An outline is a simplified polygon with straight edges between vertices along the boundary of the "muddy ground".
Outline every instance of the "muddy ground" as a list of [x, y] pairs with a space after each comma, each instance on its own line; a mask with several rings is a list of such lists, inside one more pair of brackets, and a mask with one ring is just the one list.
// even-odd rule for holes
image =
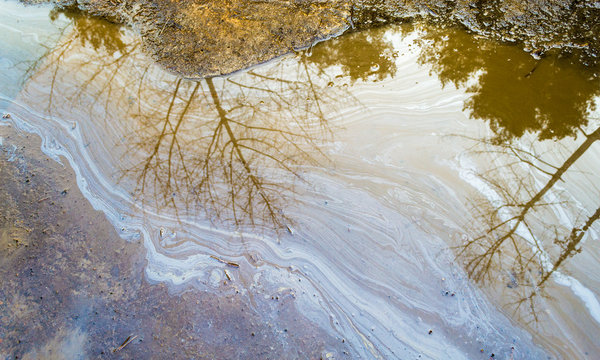
[[147, 51], [166, 68], [187, 77], [196, 78], [226, 74], [260, 63], [340, 34], [349, 29], [358, 29], [393, 22], [409, 21], [415, 18], [425, 18], [448, 25], [456, 25], [468, 28], [475, 34], [518, 44], [536, 57], [543, 56], [547, 50], [559, 48], [566, 55], [573, 56], [586, 65], [598, 64], [600, 45], [600, 1], [582, 0], [322, 0], [274, 0], [268, 1], [236, 0], [22, 0], [27, 3], [53, 2], [60, 9], [79, 9], [89, 14], [132, 26], [141, 33]]
[[[40, 150], [40, 142], [37, 136], [18, 134], [10, 126], [0, 126], [0, 240], [0, 355], [1, 359], [81, 359], [85, 358], [128, 359], [168, 358], [173, 359], [207, 358], [288, 359], [305, 358], [317, 359], [333, 355], [338, 358], [351, 351], [340, 339], [334, 339], [297, 313], [293, 300], [260, 300], [250, 308], [248, 299], [236, 292], [236, 283], [226, 282], [214, 293], [188, 289], [176, 294], [170, 294], [165, 284], [151, 284], [144, 278], [145, 250], [141, 243], [129, 243], [121, 239], [103, 214], [94, 210], [78, 189], [72, 169], [46, 157]], [[127, 339], [134, 339], [116, 351]]]

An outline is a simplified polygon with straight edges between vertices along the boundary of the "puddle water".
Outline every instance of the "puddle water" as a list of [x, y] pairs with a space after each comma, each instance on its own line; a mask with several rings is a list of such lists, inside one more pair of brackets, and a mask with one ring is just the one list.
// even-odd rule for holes
[[157, 66], [143, 52], [138, 36], [125, 28], [70, 13], [49, 13], [49, 8], [24, 8], [13, 2], [0, 2], [6, 36], [0, 40], [0, 111], [11, 115], [2, 122], [41, 136], [43, 152], [59, 161], [68, 161], [76, 173], [78, 186], [94, 208], [103, 212], [125, 240], [142, 240], [146, 251], [146, 275], [151, 282], [212, 291], [228, 278], [250, 297], [290, 296], [304, 316], [350, 347], [352, 354], [332, 354], [338, 358], [486, 358], [585, 358], [600, 351], [596, 338], [600, 331], [598, 223], [598, 113], [593, 105], [600, 94], [598, 71], [552, 55], [537, 60], [517, 48], [480, 39], [456, 29], [433, 28], [423, 24], [393, 26], [350, 34], [232, 76], [195, 81], [179, 78]]

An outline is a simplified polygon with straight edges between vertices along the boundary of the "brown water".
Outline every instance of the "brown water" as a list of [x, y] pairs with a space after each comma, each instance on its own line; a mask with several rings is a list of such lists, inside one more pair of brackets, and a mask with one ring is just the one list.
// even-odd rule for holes
[[223, 280], [234, 281], [248, 298], [292, 294], [295, 306], [326, 333], [351, 347], [351, 354], [331, 353], [335, 358], [489, 358], [492, 352], [496, 358], [592, 358], [600, 350], [595, 339], [600, 334], [598, 216], [598, 113], [593, 106], [600, 93], [598, 71], [550, 54], [538, 60], [514, 47], [480, 39], [456, 29], [431, 28], [424, 24], [395, 26], [349, 34], [300, 53], [224, 78], [190, 81], [165, 72], [143, 54], [138, 36], [125, 29], [72, 14], [53, 14], [50, 22], [47, 9], [24, 12], [14, 2], [2, 2], [3, 25], [9, 35], [1, 39], [0, 109], [11, 116], [2, 122], [42, 136], [42, 150], [52, 158], [64, 157], [74, 169], [80, 190], [95, 209], [102, 211], [126, 241], [142, 241], [146, 254], [145, 276], [154, 283], [168, 284], [173, 290], [190, 285], [205, 291], [216, 291]]

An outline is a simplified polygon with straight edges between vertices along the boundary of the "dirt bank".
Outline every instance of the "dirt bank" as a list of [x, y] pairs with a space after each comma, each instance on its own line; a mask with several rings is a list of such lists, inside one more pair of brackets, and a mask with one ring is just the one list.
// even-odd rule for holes
[[59, 8], [76, 8], [95, 16], [100, 16], [115, 22], [127, 24], [137, 29], [143, 37], [146, 50], [163, 66], [186, 77], [199, 78], [230, 73], [260, 63], [340, 34], [349, 29], [367, 27], [385, 23], [405, 21], [418, 17], [446, 24], [463, 26], [480, 35], [509, 42], [516, 42], [535, 56], [542, 56], [548, 49], [559, 48], [565, 54], [575, 56], [586, 65], [597, 65], [600, 46], [600, 1], [532, 0], [460, 0], [456, 1], [438, 0], [280, 0], [260, 1], [238, 0], [166, 0], [162, 1], [134, 0], [22, 0], [28, 3], [54, 2]]

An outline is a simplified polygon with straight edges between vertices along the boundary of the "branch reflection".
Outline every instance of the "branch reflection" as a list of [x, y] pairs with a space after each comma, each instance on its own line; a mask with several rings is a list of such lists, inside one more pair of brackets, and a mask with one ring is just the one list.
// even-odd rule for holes
[[[173, 85], [170, 99], [152, 113], [142, 112], [134, 114], [144, 129], [127, 139], [137, 147], [137, 151], [145, 154], [145, 160], [137, 167], [129, 170], [129, 174], [138, 177], [139, 191], [157, 202], [158, 206], [171, 205], [176, 211], [183, 203], [188, 211], [190, 205], [201, 205], [213, 219], [231, 221], [237, 225], [267, 223], [278, 228], [285, 228], [288, 222], [283, 209], [291, 194], [291, 184], [302, 179], [299, 166], [316, 164], [327, 160], [317, 143], [331, 134], [321, 106], [330, 97], [311, 83], [310, 68], [305, 68], [306, 72], [296, 79], [275, 78], [251, 71], [242, 82], [229, 77], [217, 88], [216, 81], [210, 78], [200, 82], [177, 79]], [[157, 94], [152, 94], [149, 98], [155, 98]]]
[[[500, 165], [479, 176], [498, 197], [491, 205], [486, 201], [475, 206], [481, 223], [488, 225], [483, 231], [475, 229], [476, 236], [466, 240], [458, 248], [458, 254], [470, 276], [477, 281], [494, 281], [500, 277], [508, 288], [512, 289], [517, 309], [525, 304], [533, 320], [538, 321], [537, 297], [546, 297], [545, 287], [549, 279], [564, 265], [568, 259], [581, 252], [582, 239], [600, 217], [600, 207], [585, 215], [586, 211], [573, 203], [570, 195], [562, 196], [558, 183], [565, 181], [565, 175], [592, 147], [600, 138], [600, 127], [592, 132], [583, 135], [584, 140], [570, 152], [561, 165], [555, 166], [542, 155], [534, 150], [524, 149], [513, 143], [497, 144], [493, 139], [482, 143], [487, 150], [485, 156], [494, 156]], [[563, 212], [577, 215], [573, 226], [569, 228], [557, 214]], [[540, 173], [548, 180], [540, 185]], [[496, 148], [493, 154], [488, 151]]]

